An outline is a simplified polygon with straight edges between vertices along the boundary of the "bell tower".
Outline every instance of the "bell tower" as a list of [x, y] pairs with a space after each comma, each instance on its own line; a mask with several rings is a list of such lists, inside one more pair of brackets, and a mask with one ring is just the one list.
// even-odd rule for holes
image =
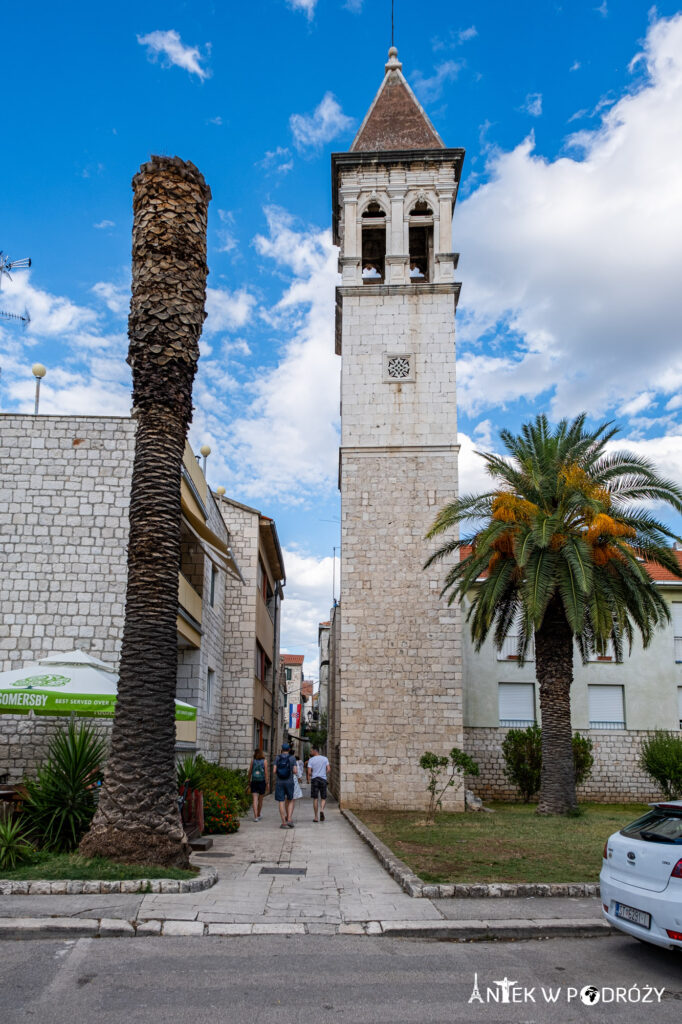
[[[439, 509], [456, 495], [458, 486], [454, 319], [460, 286], [455, 280], [458, 255], [452, 252], [451, 227], [464, 150], [446, 148], [403, 76], [396, 49], [391, 47], [382, 84], [348, 152], [332, 154], [334, 242], [340, 247], [341, 284], [336, 291], [336, 351], [341, 357], [341, 439], [339, 477], [342, 500], [341, 580], [335, 705], [329, 743], [334, 779], [342, 804], [359, 808], [418, 808], [427, 804], [424, 774], [417, 762], [427, 749], [442, 755], [463, 742], [460, 610], [439, 598], [444, 566], [422, 570], [431, 548], [423, 538]], [[452, 789], [446, 797], [450, 808], [463, 807], [463, 795]]]

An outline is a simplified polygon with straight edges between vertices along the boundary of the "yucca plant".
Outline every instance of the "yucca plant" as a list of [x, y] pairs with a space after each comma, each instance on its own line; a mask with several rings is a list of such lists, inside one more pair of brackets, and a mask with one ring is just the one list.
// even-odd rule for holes
[[20, 819], [7, 817], [4, 821], [0, 819], [0, 871], [12, 871], [17, 867], [30, 861], [34, 852], [31, 844], [25, 834]]
[[[611, 641], [618, 662], [622, 661], [624, 642], [631, 646], [636, 629], [647, 648], [657, 628], [670, 621], [669, 609], [647, 570], [645, 562], [658, 564], [679, 578], [682, 572], [668, 541], [676, 536], [644, 506], [655, 501], [682, 511], [682, 491], [676, 483], [662, 479], [649, 459], [627, 452], [610, 452], [607, 446], [618, 430], [606, 422], [593, 431], [585, 429], [586, 413], [572, 421], [562, 420], [552, 432], [544, 414], [524, 426], [518, 436], [505, 429], [500, 434], [507, 455], [481, 453], [494, 486], [486, 494], [461, 496], [442, 510], [427, 535], [432, 538], [451, 532], [456, 534], [430, 557], [427, 566], [468, 546], [472, 549], [448, 570], [443, 590], [451, 602], [472, 600], [467, 617], [477, 651], [491, 632], [498, 649], [510, 631], [519, 632], [517, 655], [522, 662], [534, 637], [542, 723], [542, 773], [539, 813], [569, 813], [576, 807], [570, 704], [574, 640], [583, 658], [603, 654]], [[462, 539], [456, 535], [459, 525], [468, 521], [474, 530]]]
[[56, 852], [69, 852], [75, 849], [90, 824], [95, 811], [95, 789], [101, 778], [107, 754], [107, 744], [91, 725], [77, 724], [71, 719], [65, 729], [54, 736], [50, 743], [46, 762], [38, 769], [36, 778], [26, 781], [27, 796], [23, 810], [23, 816], [30, 834], [42, 848]]

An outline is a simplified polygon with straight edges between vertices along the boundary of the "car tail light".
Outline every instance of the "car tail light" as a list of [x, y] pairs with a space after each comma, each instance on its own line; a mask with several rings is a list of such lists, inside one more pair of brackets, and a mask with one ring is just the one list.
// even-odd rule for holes
[[609, 909], [607, 904], [603, 904], [603, 908], [605, 912], [608, 912], [608, 908]]
[[603, 854], [603, 859], [606, 860], [608, 855], [608, 840], [607, 840], [604, 845]]
[[673, 869], [671, 873], [671, 877], [680, 878], [682, 879], [682, 858], [677, 863]]
[[673, 931], [671, 930], [667, 930], [668, 937], [677, 941], [682, 941], [682, 932]]

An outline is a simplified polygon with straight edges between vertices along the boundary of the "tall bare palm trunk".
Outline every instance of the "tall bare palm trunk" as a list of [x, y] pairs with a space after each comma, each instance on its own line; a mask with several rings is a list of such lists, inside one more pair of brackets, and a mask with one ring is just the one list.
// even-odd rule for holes
[[573, 636], [560, 601], [555, 598], [550, 603], [545, 613], [541, 628], [535, 634], [536, 674], [540, 689], [540, 705], [542, 720], [542, 762], [541, 785], [538, 814], [564, 814], [577, 807], [572, 742], [570, 691], [573, 678]]
[[133, 273], [128, 360], [133, 370], [133, 402], [138, 422], [131, 494], [127, 594], [117, 703], [110, 754], [98, 808], [90, 830], [79, 847], [86, 856], [107, 856], [123, 862], [185, 866], [188, 862], [188, 847], [177, 806], [174, 703], [177, 671], [177, 619], [181, 515], [180, 492], [183, 451], [192, 408], [192, 387], [199, 354], [198, 343], [205, 315], [206, 227], [210, 190], [197, 168], [176, 158], [153, 157], [134, 178]]

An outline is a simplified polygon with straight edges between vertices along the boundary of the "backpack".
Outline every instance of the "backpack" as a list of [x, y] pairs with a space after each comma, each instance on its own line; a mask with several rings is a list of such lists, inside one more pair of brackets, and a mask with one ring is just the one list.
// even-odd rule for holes
[[277, 757], [276, 766], [277, 777], [282, 780], [288, 780], [291, 776], [291, 768], [290, 755], [281, 754]]
[[265, 770], [264, 761], [261, 759], [254, 759], [252, 767], [251, 779], [255, 782], [265, 781]]

